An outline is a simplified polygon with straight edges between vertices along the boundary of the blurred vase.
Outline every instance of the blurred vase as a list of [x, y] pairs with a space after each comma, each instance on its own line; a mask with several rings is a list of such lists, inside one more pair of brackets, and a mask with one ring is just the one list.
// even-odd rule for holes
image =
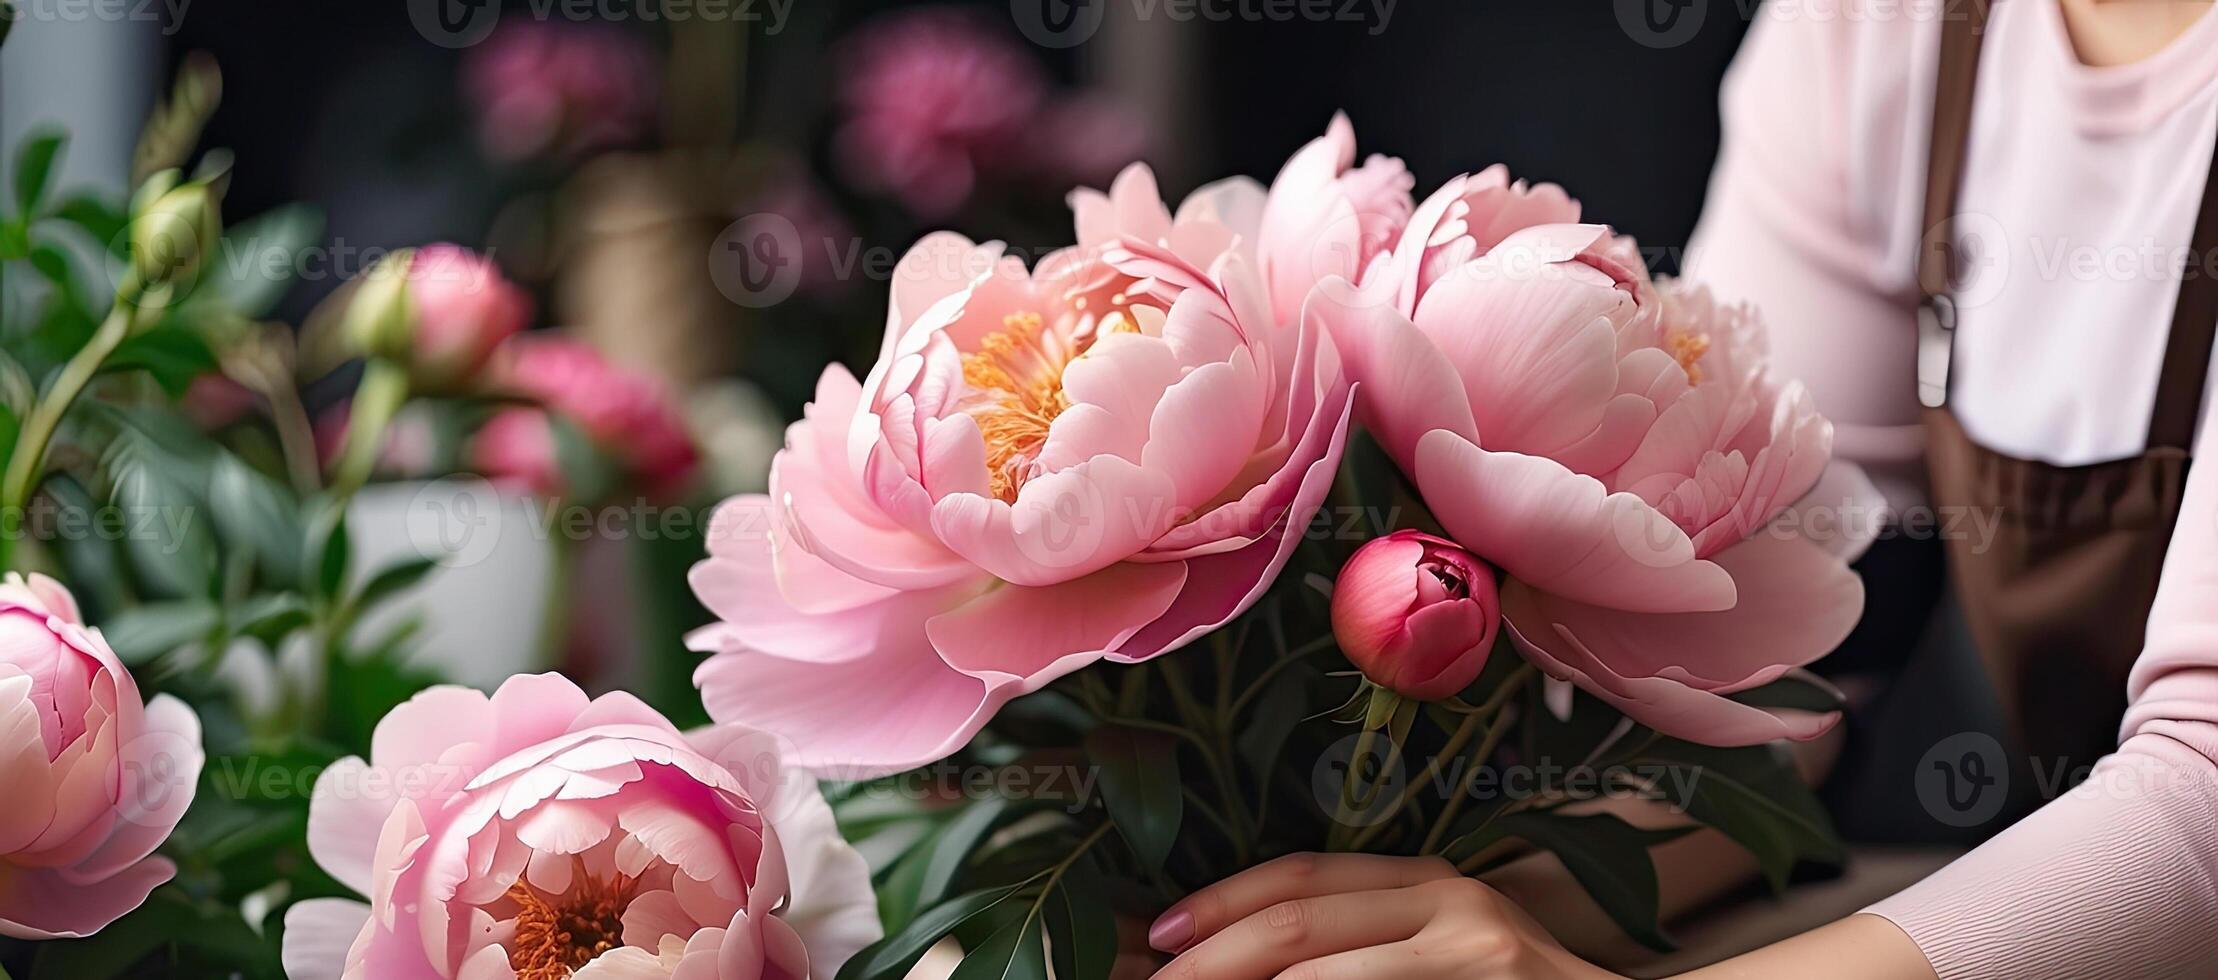
[[390, 634], [413, 618], [421, 623], [412, 643], [414, 664], [430, 668], [453, 681], [490, 691], [512, 674], [545, 669], [542, 638], [557, 568], [545, 505], [498, 491], [482, 479], [459, 479], [371, 484], [356, 495], [347, 514], [353, 573], [357, 583], [392, 565], [431, 557], [441, 564], [413, 587], [366, 615], [356, 635], [370, 639]]

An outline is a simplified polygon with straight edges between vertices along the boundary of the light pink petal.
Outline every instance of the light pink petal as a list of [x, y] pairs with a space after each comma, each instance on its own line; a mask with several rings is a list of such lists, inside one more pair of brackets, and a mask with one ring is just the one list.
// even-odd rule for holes
[[1503, 594], [1503, 610], [1527, 656], [1552, 675], [1572, 681], [1623, 710], [1634, 719], [1673, 736], [1713, 745], [1753, 744], [1778, 738], [1811, 738], [1828, 728], [1836, 716], [1803, 712], [1776, 714], [1731, 702], [1722, 696], [1765, 684], [1834, 650], [1854, 626], [1862, 611], [1862, 581], [1838, 559], [1805, 541], [1760, 535], [1721, 553], [1716, 561], [1733, 575], [1740, 588], [1738, 605], [1725, 611], [1659, 615], [1630, 613], [1572, 602], [1515, 582]]
[[1485, 451], [1450, 432], [1435, 430], [1420, 441], [1415, 480], [1449, 535], [1468, 550], [1536, 588], [1583, 601], [1629, 611], [1670, 612], [1729, 609], [1734, 603], [1734, 580], [1723, 568], [1697, 558], [1687, 534], [1663, 515], [1630, 493], [1608, 494], [1600, 482], [1541, 457]]
[[0, 889], [0, 935], [23, 939], [77, 938], [90, 936], [142, 904], [153, 889], [175, 876], [176, 868], [167, 858], [151, 857], [99, 881], [78, 880], [63, 868], [9, 868], [6, 887]]
[[709, 658], [694, 675], [706, 708], [713, 719], [778, 734], [796, 746], [792, 762], [825, 778], [862, 779], [901, 771], [939, 760], [967, 743], [1005, 699], [992, 700], [984, 683], [946, 666], [919, 628], [905, 643], [890, 643], [848, 663], [826, 665], [789, 660], [762, 653], [725, 653]]
[[1217, 497], [1240, 470], [1257, 444], [1264, 413], [1262, 383], [1247, 352], [1239, 350], [1231, 361], [1205, 364], [1165, 392], [1150, 421], [1149, 440], [1141, 462], [1148, 470], [1168, 475], [1177, 486], [1176, 506], [1189, 512]]
[[1172, 526], [1178, 517], [1176, 486], [1169, 475], [1142, 468], [1115, 456], [1100, 456], [1069, 469], [1035, 478], [1024, 485], [1015, 504], [976, 495], [952, 495], [935, 505], [932, 524], [947, 545], [981, 568], [1006, 581], [1022, 585], [1048, 585], [1088, 575], [1137, 552]]
[[837, 612], [896, 594], [896, 590], [858, 580], [796, 547], [781, 546], [774, 528], [781, 515], [767, 495], [751, 494], [730, 498], [716, 509], [705, 536], [711, 563], [722, 558], [749, 565], [769, 559], [775, 574], [771, 585], [792, 608], [809, 613]]
[[176, 698], [165, 694], [154, 697], [144, 712], [145, 731], [122, 750], [124, 780], [116, 806], [118, 818], [104, 844], [75, 864], [74, 874], [101, 879], [145, 858], [167, 839], [194, 799], [204, 761], [199, 721], [192, 709]]
[[370, 909], [366, 903], [342, 898], [319, 898], [299, 901], [289, 907], [284, 918], [282, 961], [289, 980], [340, 980], [351, 948], [369, 921]]
[[1374, 297], [1346, 301], [1334, 297], [1354, 295], [1329, 285], [1313, 293], [1304, 317], [1328, 330], [1349, 378], [1360, 386], [1357, 415], [1391, 456], [1407, 470], [1415, 465], [1418, 441], [1429, 431], [1446, 430], [1475, 443], [1478, 431], [1463, 383], [1439, 349], [1402, 314]]
[[995, 685], [1015, 681], [1029, 691], [1101, 657], [1162, 614], [1177, 596], [1188, 575], [1185, 565], [1120, 563], [1079, 579], [1044, 587], [1002, 586], [926, 624], [932, 643], [949, 666]]

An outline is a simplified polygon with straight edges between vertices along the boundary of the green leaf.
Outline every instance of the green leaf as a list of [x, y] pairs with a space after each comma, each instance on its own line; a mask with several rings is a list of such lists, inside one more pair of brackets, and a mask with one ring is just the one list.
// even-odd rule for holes
[[183, 484], [162, 469], [157, 455], [127, 452], [113, 475], [112, 501], [121, 511], [125, 549], [140, 577], [152, 590], [167, 597], [208, 596], [216, 566], [211, 534], [195, 508], [197, 497]]
[[928, 910], [901, 929], [857, 953], [838, 971], [837, 980], [900, 980], [935, 943], [964, 924], [1016, 894], [1019, 889], [1012, 886], [969, 893], [949, 900]]
[[1084, 741], [1088, 757], [1100, 771], [1100, 791], [1115, 825], [1149, 874], [1159, 874], [1180, 832], [1184, 807], [1176, 740], [1169, 734], [1120, 726], [1105, 726], [1090, 733]]
[[62, 200], [54, 210], [52, 216], [77, 227], [94, 243], [104, 250], [119, 256], [127, 254], [127, 239], [128, 215], [120, 208], [100, 197], [89, 194], [74, 194]]
[[139, 605], [113, 613], [100, 624], [104, 636], [119, 657], [128, 665], [142, 664], [207, 636], [221, 621], [223, 612], [212, 602], [198, 597]]
[[317, 598], [335, 602], [340, 596], [350, 558], [350, 546], [343, 503], [325, 501], [308, 524], [311, 562], [315, 577], [310, 583]]
[[102, 366], [102, 372], [146, 371], [172, 398], [181, 397], [194, 379], [215, 369], [215, 356], [202, 339], [191, 331], [177, 326], [165, 326], [130, 338], [123, 342]]
[[1071, 865], [1045, 900], [1045, 923], [1056, 980], [1107, 980], [1120, 948], [1114, 915], [1105, 898], [1106, 890], [1085, 859]]
[[23, 143], [16, 157], [14, 171], [14, 189], [17, 214], [27, 219], [35, 214], [48, 188], [53, 166], [67, 139], [64, 133], [49, 131], [32, 136]]
[[1622, 930], [1635, 940], [1657, 952], [1669, 952], [1677, 948], [1659, 926], [1659, 884], [1649, 848], [1683, 835], [1684, 829], [1657, 831], [1639, 829], [1610, 814], [1575, 816], [1535, 812], [1522, 812], [1503, 816], [1491, 824], [1488, 831], [1502, 837], [1517, 837], [1554, 853], [1583, 888]]
[[950, 976], [950, 980], [1046, 980], [1047, 976], [1041, 917], [1028, 914], [1005, 925], [968, 953]]
[[220, 261], [207, 265], [193, 303], [212, 303], [250, 320], [264, 316], [277, 305], [296, 275], [301, 254], [316, 243], [324, 228], [321, 211], [309, 205], [296, 204], [273, 208], [228, 230]]
[[312, 613], [302, 596], [287, 592], [254, 596], [237, 605], [228, 615], [228, 628], [233, 633], [254, 636], [273, 646], [277, 640], [308, 623]]
[[944, 828], [929, 844], [929, 852], [917, 893], [917, 908], [926, 908], [938, 903], [950, 892], [960, 872], [1009, 810], [1007, 799], [993, 797], [972, 804]]
[[439, 566], [438, 559], [418, 558], [398, 562], [382, 569], [372, 576], [355, 599], [353, 604], [357, 612], [369, 610], [414, 585]]
[[1835, 865], [1845, 858], [1842, 846], [1822, 804], [1800, 778], [1788, 756], [1771, 746], [1724, 749], [1666, 740], [1643, 752], [1643, 759], [1664, 763], [1674, 770], [1663, 777], [1658, 787], [1692, 818], [1725, 833], [1755, 856], [1774, 892], [1784, 891], [1794, 867], [1804, 861]]
[[250, 551], [277, 582], [290, 586], [300, 585], [303, 549], [301, 515], [292, 495], [280, 484], [233, 455], [224, 452], [214, 463], [210, 476], [209, 500], [217, 531], [231, 549]]

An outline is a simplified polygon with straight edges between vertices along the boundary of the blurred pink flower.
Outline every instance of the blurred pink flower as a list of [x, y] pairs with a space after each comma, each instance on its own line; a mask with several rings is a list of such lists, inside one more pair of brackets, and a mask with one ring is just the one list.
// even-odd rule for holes
[[0, 811], [0, 935], [30, 940], [89, 936], [143, 903], [151, 890], [175, 876], [174, 863], [151, 854], [170, 834], [192, 801], [204, 759], [198, 718], [183, 702], [164, 694], [144, 703], [134, 680], [99, 632], [86, 627], [70, 592], [46, 576], [9, 574], [0, 585], [0, 783], [8, 799]]
[[[525, 334], [508, 341], [494, 369], [497, 386], [533, 400], [577, 426], [587, 439], [617, 463], [632, 482], [650, 495], [665, 496], [681, 491], [698, 463], [698, 453], [672, 393], [659, 380], [619, 367], [588, 343], [558, 336]], [[531, 485], [551, 467], [553, 441], [541, 417], [534, 429], [526, 416], [505, 412], [496, 417], [492, 444], [472, 451], [483, 463], [513, 466], [488, 473], [512, 475]]]
[[479, 137], [487, 152], [500, 160], [517, 161], [544, 155], [575, 156], [636, 141], [650, 128], [656, 106], [656, 68], [652, 54], [638, 39], [617, 30], [533, 20], [506, 25], [473, 50], [463, 68], [463, 90], [478, 115]]
[[491, 697], [463, 687], [433, 686], [391, 712], [376, 727], [370, 759], [341, 759], [317, 779], [309, 815], [308, 846], [322, 869], [369, 900], [316, 898], [295, 904], [286, 916], [283, 956], [293, 980], [427, 980], [461, 977], [700, 977], [706, 980], [806, 980], [831, 976], [848, 957], [881, 935], [866, 863], [840, 839], [831, 810], [810, 779], [785, 767], [776, 741], [732, 725], [686, 735], [637, 699], [619, 692], [592, 700], [560, 674], [511, 677]]
[[449, 385], [472, 377], [485, 367], [498, 345], [527, 326], [534, 306], [529, 294], [503, 276], [493, 261], [454, 244], [438, 243], [414, 250], [408, 271], [408, 297], [415, 321], [409, 362], [417, 377]]
[[693, 646], [716, 653], [697, 674], [711, 716], [775, 731], [798, 742], [801, 764], [847, 776], [894, 771], [939, 759], [966, 743], [1004, 702], [1099, 660], [1140, 661], [1177, 648], [1246, 610], [1281, 570], [1332, 480], [1347, 430], [1351, 393], [1317, 328], [1273, 319], [1250, 258], [1234, 246], [1251, 238], [1262, 191], [1251, 182], [1227, 182], [1186, 203], [1175, 222], [1143, 167], [1120, 179], [1116, 199], [1080, 196], [1080, 246], [1046, 257], [1035, 269], [948, 232], [925, 237], [897, 266], [882, 358], [861, 383], [835, 365], [774, 464], [769, 495], [735, 497], [718, 514], [692, 585], [723, 622], [693, 634]]
[[1331, 601], [1333, 632], [1343, 652], [1372, 682], [1410, 698], [1431, 701], [1452, 697], [1470, 685], [1484, 668], [1501, 621], [1494, 569], [1451, 541], [1413, 530], [1401, 530], [1366, 543], [1345, 563], [1336, 580]]
[[1021, 139], [1045, 97], [1045, 82], [1038, 67], [1013, 38], [984, 19], [951, 9], [926, 9], [885, 16], [857, 31], [843, 46], [838, 97], [845, 118], [836, 137], [837, 160], [848, 179], [864, 189], [892, 194], [920, 218], [939, 219], [949, 215], [969, 199], [983, 174], [1022, 170], [1037, 151]]
[[211, 431], [221, 429], [241, 420], [254, 411], [259, 403], [258, 396], [241, 384], [219, 373], [206, 373], [193, 378], [180, 401], [180, 408], [198, 428]]
[[488, 419], [472, 437], [469, 462], [470, 468], [505, 489], [548, 497], [562, 497], [569, 489], [563, 475], [552, 425], [546, 413], [536, 408], [515, 407], [501, 410]]
[[1358, 287], [1330, 279], [1312, 300], [1360, 383], [1364, 422], [1414, 480], [1452, 539], [1510, 576], [1501, 601], [1513, 637], [1533, 662], [1667, 734], [1716, 745], [1816, 737], [1836, 716], [1754, 708], [1724, 696], [1765, 683], [1834, 649], [1861, 614], [1861, 583], [1842, 561], [1811, 541], [1756, 532], [1814, 485], [1829, 457], [1831, 430], [1798, 387], [1768, 378], [1752, 318], [1693, 297], [1660, 297], [1632, 242], [1602, 226], [1577, 224], [1578, 206], [1554, 186], [1527, 187], [1497, 169], [1451, 181], [1417, 210], [1391, 256]]

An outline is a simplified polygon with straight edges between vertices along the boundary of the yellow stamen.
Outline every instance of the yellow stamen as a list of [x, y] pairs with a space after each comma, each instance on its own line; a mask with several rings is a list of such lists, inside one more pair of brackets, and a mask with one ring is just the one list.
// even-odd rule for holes
[[1045, 443], [1051, 424], [1071, 403], [1062, 388], [1062, 373], [1071, 355], [1052, 351], [1043, 343], [1043, 318], [1036, 312], [1019, 312], [1003, 317], [1004, 330], [983, 337], [979, 351], [962, 356], [965, 383], [989, 399], [970, 410], [984, 438], [992, 490], [998, 498], [1013, 502], [1027, 475], [1024, 470]]
[[1666, 337], [1665, 346], [1687, 375], [1690, 383], [1700, 383], [1701, 373], [1697, 363], [1711, 346], [1710, 338], [1705, 333], [1679, 332]]
[[612, 882], [603, 882], [588, 875], [580, 864], [575, 871], [572, 889], [550, 901], [520, 878], [506, 893], [519, 906], [508, 958], [518, 980], [563, 980], [603, 953], [622, 945], [623, 915], [636, 890], [636, 882], [620, 875]]

